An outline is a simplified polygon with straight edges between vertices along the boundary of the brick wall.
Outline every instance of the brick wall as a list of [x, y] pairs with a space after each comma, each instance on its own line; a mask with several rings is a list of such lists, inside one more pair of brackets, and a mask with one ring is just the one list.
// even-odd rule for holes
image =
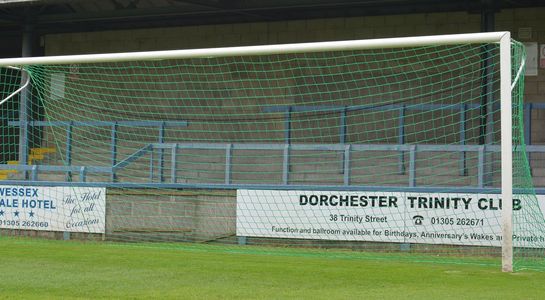
[[436, 13], [432, 14], [422, 14], [361, 17], [303, 20], [273, 22], [179, 27], [113, 31], [46, 35], [45, 40], [46, 54], [49, 55], [157, 50], [248, 45], [286, 43], [355, 39], [378, 38], [404, 36], [475, 32], [479, 31], [480, 17], [476, 15], [464, 13]]
[[[119, 52], [235, 46], [336, 40], [378, 38], [388, 37], [476, 32], [480, 31], [480, 15], [461, 12], [339, 18], [253, 23], [214, 25], [111, 31], [45, 35], [45, 55]], [[545, 21], [541, 17], [545, 12], [545, 8], [518, 9], [504, 10], [496, 14], [496, 30], [509, 30], [516, 39], [519, 27], [532, 27], [533, 35], [529, 41], [545, 43]], [[526, 81], [525, 102], [545, 102], [545, 71], [539, 70], [539, 76], [527, 77]], [[532, 143], [545, 143], [545, 110], [535, 110], [533, 114]]]

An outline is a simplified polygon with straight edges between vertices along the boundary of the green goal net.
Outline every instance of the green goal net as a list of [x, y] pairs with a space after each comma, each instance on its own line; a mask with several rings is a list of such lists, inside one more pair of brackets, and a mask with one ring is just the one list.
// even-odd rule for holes
[[[237, 244], [269, 246], [268, 251], [285, 251], [276, 246], [302, 247], [302, 253], [315, 253], [315, 248], [354, 249], [359, 254], [397, 252], [400, 257], [417, 260], [501, 263], [502, 249], [502, 153], [501, 107], [506, 88], [512, 99], [512, 128], [513, 248], [516, 267], [543, 268], [545, 233], [543, 197], [534, 191], [530, 166], [531, 160], [544, 153], [543, 147], [525, 147], [523, 128], [524, 47], [521, 43], [510, 41], [509, 87], [502, 80], [501, 42], [469, 35], [441, 43], [441, 38], [388, 40], [383, 47], [380, 41], [306, 44], [123, 54], [65, 57], [9, 62], [14, 68], [1, 68], [1, 96], [14, 95], [0, 106], [2, 138], [0, 225], [2, 235], [26, 235], [62, 238], [141, 242], [188, 242], [229, 245], [245, 249]], [[24, 91], [15, 93], [28, 76], [31, 84]]]

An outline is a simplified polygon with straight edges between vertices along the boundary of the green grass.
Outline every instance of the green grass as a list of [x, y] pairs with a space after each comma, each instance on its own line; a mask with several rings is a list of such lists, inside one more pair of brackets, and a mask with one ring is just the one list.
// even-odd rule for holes
[[246, 299], [357, 299], [365, 298], [385, 299], [542, 299], [545, 294], [545, 272], [524, 271], [511, 274], [501, 273], [498, 266], [485, 264], [471, 265], [403, 262], [397, 259], [389, 259], [389, 255], [338, 255], [317, 250], [293, 249], [288, 250], [253, 247], [232, 247], [200, 246], [192, 244], [152, 244], [136, 246], [132, 244], [53, 241], [18, 238], [0, 238], [0, 298], [42, 299], [53, 298], [105, 298]]

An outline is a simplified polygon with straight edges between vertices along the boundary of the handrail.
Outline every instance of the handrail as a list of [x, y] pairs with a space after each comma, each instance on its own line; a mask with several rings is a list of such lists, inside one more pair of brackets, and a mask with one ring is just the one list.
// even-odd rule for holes
[[153, 148], [152, 144], [148, 144], [126, 158], [113, 166], [114, 171], [122, 169], [127, 166], [132, 162], [136, 160], [144, 155], [153, 149]]
[[[29, 77], [27, 73], [26, 80], [22, 86], [21, 86], [16, 90], [8, 96], [0, 101], [0, 105], [1, 105], [13, 97], [27, 87], [30, 83], [30, 75]], [[23, 69], [25, 68], [21, 68], [10, 66], [6, 66], [6, 68], [18, 70], [22, 72], [26, 72], [27, 71]]]
[[[205, 189], [234, 190], [238, 189], [279, 190], [300, 190], [323, 191], [377, 191], [400, 192], [439, 192], [446, 193], [450, 192], [463, 193], [472, 193], [497, 194], [501, 193], [501, 188], [497, 187], [485, 187], [481, 188], [469, 186], [420, 186], [416, 187], [402, 186], [363, 186], [355, 185], [351, 186], [333, 185], [302, 185], [304, 184], [292, 185], [262, 184], [223, 184], [205, 183], [201, 184], [195, 183], [162, 183], [110, 182], [87, 182], [83, 181], [78, 183], [70, 182], [15, 180], [1, 181], [0, 182], [14, 185], [37, 186], [69, 186], [96, 187], [119, 188], [130, 188], [151, 189], [155, 188], [174, 189]], [[529, 190], [524, 188], [513, 188], [513, 194], [529, 194]], [[535, 188], [530, 191], [540, 195], [545, 195], [545, 188]]]
[[25, 123], [30, 126], [45, 127], [66, 127], [70, 126], [79, 127], [103, 127], [117, 125], [117, 126], [138, 127], [158, 127], [162, 126], [169, 127], [188, 127], [188, 122], [183, 120], [175, 121], [166, 121], [144, 120], [130, 121], [132, 120], [122, 120], [120, 121], [26, 121], [28, 122], [20, 121], [12, 121], [8, 122], [8, 125], [13, 126], [21, 126], [22, 123]]
[[[500, 145], [457, 145], [413, 144], [281, 144], [211, 143], [150, 143], [137, 150], [126, 158], [110, 167], [94, 166], [66, 166], [44, 165], [0, 165], [0, 170], [30, 171], [32, 176], [28, 179], [32, 182], [37, 181], [39, 172], [72, 172], [80, 174], [80, 182], [86, 182], [86, 173], [95, 173], [114, 174], [122, 170], [138, 159], [149, 153], [152, 162], [154, 150], [171, 152], [172, 167], [170, 182], [164, 182], [161, 176], [159, 182], [153, 182], [153, 163], [149, 164], [150, 182], [153, 186], [166, 187], [176, 186], [180, 188], [187, 187], [195, 187], [206, 188], [214, 186], [218, 188], [244, 188], [254, 186], [250, 184], [231, 183], [231, 159], [232, 151], [243, 150], [264, 150], [282, 151], [282, 158], [277, 162], [282, 165], [282, 179], [275, 184], [267, 184], [276, 188], [293, 189], [296, 185], [290, 184], [289, 167], [290, 156], [297, 151], [343, 151], [344, 157], [342, 175], [342, 184], [336, 187], [353, 190], [357, 190], [367, 188], [363, 186], [350, 184], [351, 153], [359, 151], [376, 151], [409, 152], [408, 183], [406, 187], [401, 186], [398, 188], [416, 188], [416, 153], [429, 152], [478, 152], [477, 173], [477, 185], [460, 187], [466, 189], [488, 189], [484, 180], [484, 168], [486, 156], [485, 152], [501, 152]], [[203, 182], [190, 184], [177, 182], [176, 166], [179, 162], [176, 153], [178, 149], [194, 149], [223, 150], [225, 157], [224, 185], [219, 185], [215, 183]], [[110, 181], [103, 181], [103, 184], [115, 186], [140, 186], [135, 182], [119, 182], [112, 176]], [[530, 145], [525, 147], [526, 153], [545, 153], [545, 145]], [[324, 186], [310, 183], [304, 186], [308, 188], [320, 188]], [[17, 181], [7, 180], [2, 182], [12, 184]], [[55, 183], [70, 182], [69, 178]], [[144, 183], [141, 187], [145, 187], [148, 183]]]

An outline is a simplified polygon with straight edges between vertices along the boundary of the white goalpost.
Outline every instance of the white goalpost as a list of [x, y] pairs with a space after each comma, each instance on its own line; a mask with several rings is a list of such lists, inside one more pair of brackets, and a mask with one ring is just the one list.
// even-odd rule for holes
[[[37, 66], [63, 66], [64, 69], [67, 65], [75, 64], [81, 65], [90, 64], [116, 63], [142, 61], [143, 62], [156, 62], [167, 60], [216, 59], [230, 57], [250, 57], [272, 55], [279, 56], [283, 55], [331, 52], [361, 51], [387, 49], [408, 49], [418, 47], [439, 47], [453, 45], [479, 45], [490, 44], [499, 45], [499, 86], [501, 125], [501, 152], [501, 171], [501, 200], [503, 205], [501, 213], [501, 224], [502, 238], [501, 242], [502, 268], [504, 272], [513, 272], [513, 157], [513, 124], [512, 120], [513, 116], [512, 85], [512, 44], [511, 37], [509, 32], [489, 32], [485, 33], [457, 34], [432, 36], [412, 37], [392, 38], [330, 42], [304, 43], [277, 45], [249, 46], [236, 47], [162, 51], [138, 52], [99, 54], [72, 55], [60, 56], [28, 57], [18, 58], [0, 59], [0, 67], [7, 68], [22, 68], [31, 73], [32, 85], [35, 84], [34, 80], [42, 80], [37, 85], [44, 85], [43, 90], [36, 94], [41, 96], [52, 93], [49, 87], [45, 87], [49, 79], [44, 79], [47, 75], [42, 75], [41, 70], [32, 69]], [[112, 159], [112, 167], [114, 171], [118, 169], [120, 170], [127, 165], [149, 153], [153, 147], [158, 147], [156, 154], [150, 154], [150, 161], [158, 157], [163, 158], [166, 152], [171, 151], [172, 158], [169, 167], [173, 169], [170, 174], [171, 186], [166, 185], [162, 186], [158, 185], [159, 188], [177, 188], [176, 184], [180, 184], [183, 181], [176, 178], [182, 172], [175, 170], [181, 166], [176, 160], [179, 149], [183, 149], [182, 153], [186, 153], [191, 151], [192, 147], [209, 147], [208, 151], [223, 151], [221, 155], [225, 155], [225, 169], [221, 170], [221, 175], [226, 174], [219, 181], [223, 188], [229, 188], [234, 182], [233, 177], [241, 172], [236, 173], [231, 172], [232, 168], [237, 167], [232, 161], [233, 151], [258, 151], [267, 147], [253, 146], [240, 146], [232, 142], [227, 142], [226, 146], [210, 146], [198, 144], [199, 142], [203, 143], [213, 139], [211, 137], [203, 138], [194, 143], [191, 141], [183, 141], [189, 144], [177, 144], [173, 146], [167, 146], [162, 143], [163, 134], [158, 143], [154, 143], [149, 146], [142, 147], [126, 160], [120, 162], [114, 155]], [[294, 163], [290, 160], [293, 154], [298, 149], [310, 149], [309, 146], [299, 146], [290, 139], [294, 139], [291, 126], [295, 125], [296, 119], [290, 114], [295, 113], [304, 113], [303, 109], [309, 109], [310, 104], [306, 102], [298, 108], [295, 104], [289, 104], [289, 107], [282, 111], [279, 107], [274, 113], [280, 113], [285, 112], [286, 119], [282, 121], [285, 125], [286, 146], [278, 146], [284, 156], [281, 159], [284, 166], [282, 170], [277, 172], [282, 173], [282, 183], [284, 188], [290, 188], [297, 185], [288, 181], [291, 179], [288, 175], [290, 171], [289, 163]], [[351, 177], [350, 171], [351, 165], [349, 160], [354, 151], [364, 147], [358, 144], [365, 144], [360, 141], [351, 143], [343, 141], [339, 143], [343, 147], [334, 145], [326, 149], [330, 150], [332, 149], [339, 153], [343, 153], [343, 163], [341, 163], [341, 172], [346, 176], [342, 179], [338, 189], [342, 191], [342, 186], [349, 187], [351, 182], [355, 182]], [[327, 112], [332, 111], [341, 113], [340, 122], [345, 122], [341, 127], [341, 134], [346, 135], [346, 121], [349, 117], [354, 118], [358, 116], [348, 116], [346, 112], [355, 111], [360, 111], [367, 108], [361, 108], [369, 103], [359, 103], [355, 100], [349, 104], [344, 103], [340, 104], [332, 104], [324, 101], [324, 106], [317, 107], [314, 111], [318, 116]], [[414, 177], [417, 172], [411, 173], [415, 168], [414, 157], [410, 157], [412, 163], [407, 169], [413, 168], [405, 174], [415, 182], [417, 181]], [[0, 100], [0, 104], [5, 105], [6, 102], [13, 100], [13, 95], [24, 89], [27, 85], [26, 84], [4, 99]], [[401, 148], [401, 157], [405, 154], [415, 155], [415, 148], [406, 147], [408, 148]], [[19, 166], [13, 167], [20, 170], [31, 171], [31, 167], [22, 166], [26, 162], [21, 162]], [[237, 127], [232, 132], [233, 136], [246, 132], [245, 129], [241, 129]], [[315, 123], [326, 124], [337, 122], [337, 119], [322, 121], [317, 119]], [[400, 111], [404, 112], [405, 106], [395, 106], [397, 102], [393, 102], [392, 107], [395, 107], [395, 112]], [[123, 123], [118, 123], [107, 124], [114, 130]], [[257, 113], [253, 111], [240, 118], [250, 118]], [[63, 170], [72, 175], [78, 173], [74, 170], [68, 168]], [[312, 182], [301, 184], [301, 188], [312, 187]], [[116, 174], [111, 176], [113, 184], [122, 180], [115, 178]], [[159, 165], [150, 167], [152, 169], [163, 168], [163, 160]], [[251, 128], [258, 128], [260, 123], [256, 120], [255, 125], [247, 125]], [[215, 127], [210, 127], [209, 132], [216, 132], [220, 130]], [[152, 87], [145, 93], [152, 94], [156, 97]], [[90, 123], [81, 122], [79, 126], [91, 126]], [[168, 127], [168, 123], [162, 123], [158, 126], [163, 126], [160, 130], [164, 130], [164, 126]], [[97, 119], [97, 123], [93, 126], [102, 126], [100, 122], [106, 122]], [[58, 117], [57, 123], [69, 121]], [[253, 136], [249, 136], [247, 140], [252, 141], [258, 139]], [[68, 81], [68, 75], [65, 77], [60, 77], [64, 85], [64, 80]], [[154, 179], [154, 174], [152, 170], [150, 176], [152, 183]], [[156, 100], [161, 104], [166, 103], [168, 100]], [[195, 183], [190, 180], [185, 180], [183, 184]], [[53, 126], [50, 124], [45, 124], [43, 121], [40, 126]], [[112, 140], [118, 138], [115, 134], [111, 134]], [[146, 84], [145, 80], [140, 80], [140, 85]], [[130, 123], [137, 126], [145, 126], [138, 123]], [[118, 150], [114, 145], [112, 148], [114, 153]], [[180, 93], [181, 88], [175, 87], [174, 89]], [[55, 74], [62, 71], [51, 71], [51, 74]], [[84, 85], [86, 84], [78, 82], [73, 85]], [[163, 184], [162, 173], [159, 184]], [[225, 122], [225, 115], [218, 119], [220, 119]], [[200, 79], [195, 81], [196, 85], [200, 84]], [[203, 122], [202, 119], [197, 119], [196, 123]], [[260, 84], [256, 84], [251, 88], [255, 89]], [[68, 125], [60, 124], [65, 128], [69, 128]], [[418, 51], [415, 50], [415, 56], [419, 56]], [[252, 188], [253, 181], [247, 186]], [[115, 100], [117, 96], [113, 95], [111, 99]], [[276, 95], [272, 92], [265, 95]], [[170, 84], [172, 80], [164, 80]], [[212, 184], [204, 187], [214, 187]], [[136, 72], [130, 76], [137, 76]], [[350, 189], [357, 190], [357, 186]], [[273, 106], [277, 103], [273, 103], [268, 106]], [[34, 79], [33, 75], [40, 79]], [[255, 84], [248, 80], [249, 84]], [[163, 83], [163, 87], [169, 84]], [[329, 107], [336, 105], [334, 109]], [[160, 114], [158, 111], [154, 117]], [[302, 120], [300, 124], [306, 124]], [[189, 74], [196, 71], [186, 72]], [[251, 163], [245, 162], [246, 166]], [[66, 135], [72, 139], [73, 136]], [[349, 86], [350, 82], [344, 85]], [[379, 123], [376, 124], [385, 124], [385, 122]], [[211, 228], [206, 230], [214, 231]], [[93, 80], [98, 80], [93, 76]], [[250, 79], [255, 81], [255, 77]], [[257, 106], [261, 104], [251, 104]], [[414, 105], [419, 105], [423, 103], [418, 103]], [[352, 166], [352, 171], [356, 167]], [[431, 106], [436, 105], [432, 102]], [[57, 169], [50, 168], [52, 171]], [[377, 185], [372, 183], [370, 186]], [[188, 87], [189, 90], [194, 87]], [[75, 126], [73, 123], [69, 126]], [[271, 149], [277, 149], [271, 146]], [[389, 148], [383, 148], [389, 151]], [[9, 165], [4, 168], [10, 168]], [[267, 189], [271, 186], [265, 186]], [[75, 133], [69, 132], [70, 135]], [[184, 188], [181, 184], [179, 187]], [[51, 76], [48, 72], [47, 76]], [[199, 103], [196, 99], [195, 103]], [[127, 106], [131, 106], [130, 102]], [[46, 111], [50, 109], [46, 107]], [[146, 108], [148, 112], [151, 110]], [[142, 111], [147, 112], [143, 108]], [[191, 125], [191, 121], [187, 124]], [[204, 171], [200, 173], [208, 173]], [[216, 84], [215, 82], [209, 85]], [[161, 113], [168, 114], [162, 111]], [[252, 152], [252, 155], [257, 155]], [[81, 87], [84, 89], [88, 87]], [[235, 127], [236, 125], [229, 125]], [[407, 158], [402, 157], [403, 160]]]

